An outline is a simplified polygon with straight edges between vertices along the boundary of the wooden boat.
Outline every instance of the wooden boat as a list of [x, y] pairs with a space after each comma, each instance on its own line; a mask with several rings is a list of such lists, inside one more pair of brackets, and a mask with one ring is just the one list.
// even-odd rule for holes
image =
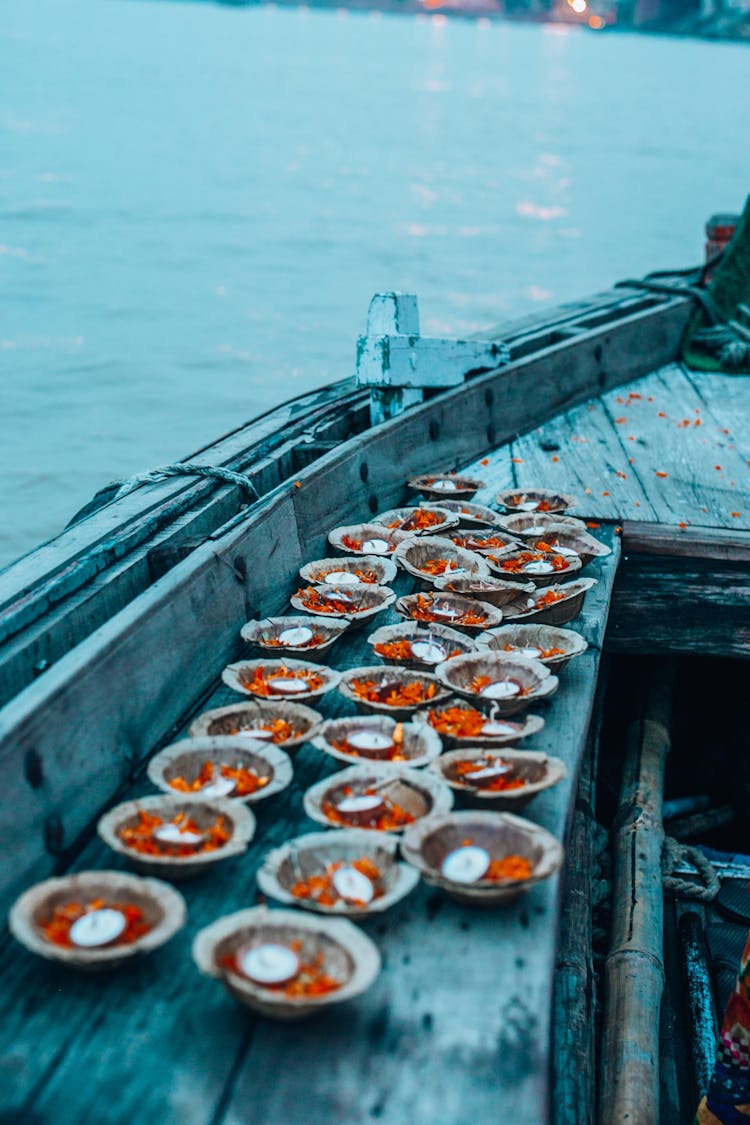
[[[342, 764], [307, 745], [295, 751], [293, 784], [256, 809], [257, 830], [246, 854], [185, 887], [189, 923], [165, 948], [106, 977], [80, 977], [5, 940], [2, 1109], [18, 1120], [258, 1121], [266, 1125], [372, 1121], [570, 1123], [590, 1120], [594, 1087], [590, 816], [601, 709], [597, 693], [602, 653], [747, 655], [750, 632], [747, 563], [750, 553], [750, 506], [736, 498], [746, 492], [747, 454], [735, 440], [750, 420], [748, 383], [725, 375], [692, 375], [676, 359], [692, 304], [688, 296], [618, 289], [492, 329], [477, 341], [427, 342], [377, 305], [359, 359], [387, 351], [393, 365], [429, 369], [438, 385], [366, 384], [353, 377], [294, 400], [242, 426], [191, 458], [191, 463], [229, 468], [245, 482], [172, 476], [114, 500], [106, 493], [69, 528], [0, 575], [0, 749], [4, 781], [1, 896], [4, 910], [31, 884], [55, 874], [121, 865], [91, 829], [111, 804], [153, 792], [143, 772], [153, 752], [183, 736], [197, 714], [238, 701], [220, 674], [243, 654], [239, 631], [245, 622], [287, 612], [301, 566], [329, 554], [327, 532], [415, 501], [404, 482], [424, 472], [455, 470], [485, 482], [471, 502], [492, 505], [498, 491], [544, 486], [579, 498], [575, 513], [612, 552], [587, 564], [596, 582], [571, 628], [588, 644], [564, 670], [529, 748], [562, 759], [566, 774], [523, 812], [568, 849], [564, 868], [503, 909], [479, 911], [423, 884], [397, 906], [361, 923], [385, 959], [378, 981], [359, 998], [308, 1023], [277, 1024], [243, 1011], [194, 968], [189, 945], [198, 929], [256, 901], [255, 873], [268, 851], [315, 827], [302, 810], [302, 792]], [[365, 629], [348, 632], [325, 657], [337, 670], [373, 663]], [[310, 704], [328, 716], [352, 713], [351, 704], [333, 693]], [[403, 596], [416, 586], [402, 571], [393, 586]], [[378, 617], [378, 627], [399, 620], [392, 607]]]

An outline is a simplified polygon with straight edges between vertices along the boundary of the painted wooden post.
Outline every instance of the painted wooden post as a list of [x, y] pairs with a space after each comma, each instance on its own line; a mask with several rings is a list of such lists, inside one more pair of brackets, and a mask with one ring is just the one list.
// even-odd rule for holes
[[370, 303], [366, 335], [359, 338], [357, 348], [357, 377], [360, 384], [369, 386], [371, 395], [371, 420], [373, 425], [393, 417], [408, 407], [423, 401], [425, 388], [445, 388], [461, 384], [467, 375], [489, 371], [510, 361], [507, 345], [486, 340], [470, 340], [422, 337], [419, 331], [419, 316], [416, 295], [392, 292], [375, 295]]

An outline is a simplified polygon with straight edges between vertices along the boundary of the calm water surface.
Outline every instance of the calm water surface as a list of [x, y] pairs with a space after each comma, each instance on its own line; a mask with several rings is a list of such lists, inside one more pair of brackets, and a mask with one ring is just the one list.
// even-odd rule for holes
[[740, 135], [750, 107], [750, 54], [743, 46], [374, 15], [110, 0], [5, 3], [0, 18], [0, 560], [8, 561], [52, 533], [104, 482], [181, 456], [284, 398], [350, 373], [369, 298], [382, 287], [418, 292], [424, 332], [463, 334], [538, 305], [581, 296], [625, 275], [696, 261], [702, 253], [702, 225], [710, 211], [740, 207], [750, 181]]

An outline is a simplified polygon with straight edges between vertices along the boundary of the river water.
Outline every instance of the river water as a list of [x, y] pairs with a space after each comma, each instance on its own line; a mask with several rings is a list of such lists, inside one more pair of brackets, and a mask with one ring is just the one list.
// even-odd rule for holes
[[0, 29], [0, 562], [7, 562], [54, 532], [105, 482], [184, 455], [255, 414], [292, 395], [350, 373], [370, 296], [384, 288], [418, 293], [423, 333], [464, 334], [532, 308], [587, 294], [623, 276], [692, 263], [702, 256], [702, 225], [712, 210], [739, 209], [750, 184], [742, 136], [750, 107], [750, 54], [743, 46], [504, 24], [262, 7], [241, 9], [135, 0], [27, 0], [3, 6]]

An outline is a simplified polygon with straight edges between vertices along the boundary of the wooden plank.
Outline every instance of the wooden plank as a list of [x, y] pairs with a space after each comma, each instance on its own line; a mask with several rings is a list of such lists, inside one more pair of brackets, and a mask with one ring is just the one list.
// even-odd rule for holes
[[[198, 1125], [221, 1119], [247, 1121], [247, 1089], [252, 1085], [253, 1121], [295, 1122], [302, 1091], [312, 1121], [365, 1121], [381, 1101], [384, 1120], [430, 1120], [463, 1124], [466, 1106], [479, 1114], [506, 1104], [502, 1082], [511, 1083], [519, 1063], [518, 1098], [547, 1097], [545, 1085], [558, 887], [553, 879], [512, 911], [487, 912], [456, 906], [423, 886], [386, 917], [365, 925], [385, 953], [386, 970], [373, 992], [345, 1009], [303, 1025], [276, 1027], [241, 1012], [214, 982], [200, 979], [188, 955], [194, 931], [216, 917], [254, 901], [254, 874], [266, 851], [296, 833], [314, 828], [302, 813], [301, 794], [311, 784], [338, 766], [308, 745], [295, 754], [295, 778], [289, 790], [256, 808], [260, 830], [246, 857], [216, 869], [209, 877], [183, 886], [189, 902], [189, 925], [170, 945], [153, 958], [108, 978], [81, 979], [5, 944], [0, 973], [6, 997], [0, 1028], [0, 1069], [8, 1079], [0, 1088], [0, 1109], [44, 1120], [55, 1113], [61, 1121], [95, 1120], [105, 1097], [108, 1123], [163, 1119]], [[561, 835], [570, 815], [617, 555], [598, 565], [602, 579], [576, 623], [593, 644], [589, 653], [568, 667], [537, 748], [564, 755], [570, 778], [531, 807], [530, 815]], [[370, 658], [365, 629], [350, 636], [331, 663], [350, 667]], [[75, 869], [121, 865], [95, 838], [76, 859]], [[462, 986], [441, 967], [448, 946], [464, 956], [469, 969]], [[445, 1096], [444, 1116], [420, 1115], [439, 1074], [439, 1096]], [[507, 980], [490, 1011], [484, 1003], [487, 980]], [[336, 694], [319, 705], [328, 714], [345, 713], [351, 706]], [[258, 1075], [279, 1064], [284, 1083], [258, 1082]], [[367, 1096], [348, 1110], [354, 1084], [362, 1076]], [[238, 698], [222, 686], [209, 703], [214, 707]], [[529, 1101], [517, 1121], [540, 1121]], [[146, 787], [140, 780], [124, 796], [142, 795]], [[398, 582], [399, 593], [412, 587], [405, 575]], [[383, 620], [396, 620], [392, 609]]]
[[628, 455], [610, 418], [600, 401], [595, 399], [561, 415], [514, 442], [513, 453], [518, 487], [532, 487], [540, 481], [545, 481], [545, 486], [575, 495], [579, 502], [574, 514], [615, 521], [630, 513], [632, 518], [653, 516], [651, 506], [639, 481], [632, 471]]
[[[317, 1027], [260, 1025], [249, 1044], [227, 1112], [227, 1125], [242, 1123], [250, 1097], [263, 1125], [281, 1125], [293, 1119], [294, 1109], [304, 1098], [309, 1125], [339, 1120], [356, 1125], [374, 1119], [440, 1121], [442, 1125], [463, 1125], [467, 1121], [505, 1120], [536, 1125], [547, 1119], [551, 981], [555, 962], [559, 883], [556, 878], [539, 887], [522, 903], [501, 912], [468, 911], [424, 890], [397, 913], [369, 927], [384, 953], [386, 970], [376, 987], [348, 1013], [329, 1017]], [[536, 741], [537, 748], [563, 755], [570, 769], [566, 782], [533, 804], [528, 814], [560, 837], [567, 831], [593, 701], [602, 632], [607, 617], [608, 591], [618, 554], [615, 540], [613, 556], [599, 565], [600, 585], [576, 625], [593, 643], [587, 654], [564, 671], [560, 692], [551, 705], [548, 724]], [[280, 1083], [258, 1083], [257, 1077], [283, 1067], [291, 1052], [296, 1064]], [[321, 1064], [321, 1038], [326, 1044], [326, 1060]]]
[[660, 524], [625, 521], [622, 526], [622, 544], [624, 553], [655, 555], [696, 559], [710, 559], [731, 562], [750, 562], [750, 532], [689, 526], [683, 529], [665, 527]]
[[602, 397], [612, 419], [626, 419], [617, 424], [625, 440], [634, 437], [634, 464], [632, 468], [648, 497], [658, 522], [668, 525], [693, 524], [750, 529], [750, 506], [741, 502], [748, 491], [748, 467], [739, 451], [726, 447], [726, 437], [717, 435], [718, 425], [678, 364], [672, 364], [627, 387], [627, 394], [611, 391]]
[[561, 891], [560, 939], [556, 966], [553, 1001], [555, 1046], [552, 1057], [553, 1075], [553, 1097], [552, 1122], [556, 1125], [595, 1125], [597, 1058], [596, 1038], [597, 984], [593, 956], [593, 924], [592, 920], [593, 878], [596, 857], [594, 837], [599, 740], [607, 678], [606, 668], [600, 670], [592, 726], [583, 760], [571, 827]]
[[746, 564], [697, 559], [681, 559], [624, 554], [616, 583], [606, 648], [614, 652], [649, 654], [675, 653], [735, 657], [747, 660], [750, 653], [750, 577]]
[[745, 458], [749, 455], [746, 451], [750, 429], [750, 395], [748, 395], [747, 376], [693, 371], [681, 364], [681, 369], [685, 377], [691, 384], [711, 415], [714, 426], [712, 435], [718, 443], [730, 449], [734, 447], [740, 450]]

